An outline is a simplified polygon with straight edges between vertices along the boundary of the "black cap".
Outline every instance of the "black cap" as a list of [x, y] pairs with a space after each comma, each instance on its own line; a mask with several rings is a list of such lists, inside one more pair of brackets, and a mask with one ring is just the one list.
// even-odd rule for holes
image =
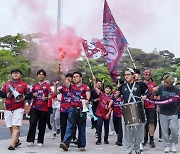
[[136, 74], [140, 74], [140, 70], [138, 69], [134, 69], [134, 73]]

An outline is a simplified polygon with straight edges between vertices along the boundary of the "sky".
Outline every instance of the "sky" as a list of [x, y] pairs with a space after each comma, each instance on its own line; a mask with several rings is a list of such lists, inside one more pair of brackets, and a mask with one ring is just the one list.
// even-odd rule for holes
[[[111, 0], [107, 0], [108, 3], [116, 22], [124, 34], [129, 44], [129, 47], [141, 49], [146, 52], [151, 52], [155, 50], [168, 50], [173, 53], [178, 59], [180, 56], [180, 47], [179, 43], [180, 29], [180, 10], [179, 8], [180, 4], [180, 0]], [[1, 21], [0, 28], [0, 36], [11, 35], [16, 35], [17, 33], [21, 33], [26, 34], [38, 32], [43, 32], [55, 34], [56, 33], [57, 7], [57, 0], [0, 0], [1, 7], [0, 12], [0, 17]], [[77, 36], [90, 40], [94, 38], [102, 39], [102, 24], [104, 0], [62, 0], [63, 4], [61, 26], [62, 29], [68, 26], [73, 27], [75, 31]]]

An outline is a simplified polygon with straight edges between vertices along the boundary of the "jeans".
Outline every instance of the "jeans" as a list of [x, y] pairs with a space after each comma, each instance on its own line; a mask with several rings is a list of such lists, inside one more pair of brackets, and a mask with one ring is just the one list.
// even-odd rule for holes
[[81, 109], [76, 109], [78, 108], [71, 107], [69, 110], [67, 125], [66, 131], [63, 142], [69, 146], [72, 138], [73, 138], [75, 133], [76, 127], [77, 125], [78, 129], [78, 148], [85, 147], [86, 145], [86, 121], [87, 115], [86, 117], [86, 112], [81, 112]]

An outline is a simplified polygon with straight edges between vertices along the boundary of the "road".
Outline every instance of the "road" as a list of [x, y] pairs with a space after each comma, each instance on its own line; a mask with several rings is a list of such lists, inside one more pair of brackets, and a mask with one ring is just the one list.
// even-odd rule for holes
[[[59, 135], [57, 138], [53, 139], [50, 138], [50, 134], [48, 130], [46, 131], [45, 142], [43, 146], [39, 147], [35, 144], [36, 145], [32, 147], [28, 147], [26, 141], [26, 137], [28, 129], [28, 121], [24, 121], [23, 124], [21, 131], [21, 135], [20, 140], [22, 141], [22, 145], [14, 151], [10, 151], [7, 149], [11, 142], [9, 134], [9, 130], [4, 126], [4, 122], [0, 120], [0, 154], [8, 154], [12, 152], [14, 154], [34, 153], [37, 154], [55, 154], [64, 153], [64, 151], [63, 150], [59, 148], [60, 139]], [[92, 153], [101, 154], [119, 154], [123, 153], [123, 147], [122, 147], [115, 145], [116, 139], [116, 135], [114, 134], [111, 136], [109, 136], [109, 142], [111, 142], [107, 145], [103, 143], [101, 145], [97, 145], [95, 144], [96, 140], [94, 133], [95, 133], [95, 130], [90, 128], [90, 121], [91, 120], [87, 119], [87, 130], [86, 128], [87, 136], [87, 142], [86, 151], [83, 153], [90, 154], [94, 154]], [[164, 149], [162, 143], [163, 142], [158, 142], [158, 127], [155, 134], [155, 140], [156, 148], [151, 148], [147, 145], [142, 153], [143, 154], [164, 154]], [[68, 153], [72, 154], [76, 154], [80, 152], [77, 147], [73, 144], [72, 144], [69, 149]], [[178, 150], [178, 154], [180, 154], [180, 144], [177, 146]]]

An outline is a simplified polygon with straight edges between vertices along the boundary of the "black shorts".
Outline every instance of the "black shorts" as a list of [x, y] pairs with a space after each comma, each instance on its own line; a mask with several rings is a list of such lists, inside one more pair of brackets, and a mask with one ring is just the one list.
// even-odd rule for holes
[[146, 117], [147, 119], [147, 123], [151, 124], [154, 123], [155, 123], [155, 122], [157, 119], [156, 115], [157, 117], [156, 110], [155, 109], [147, 108], [145, 110]]

